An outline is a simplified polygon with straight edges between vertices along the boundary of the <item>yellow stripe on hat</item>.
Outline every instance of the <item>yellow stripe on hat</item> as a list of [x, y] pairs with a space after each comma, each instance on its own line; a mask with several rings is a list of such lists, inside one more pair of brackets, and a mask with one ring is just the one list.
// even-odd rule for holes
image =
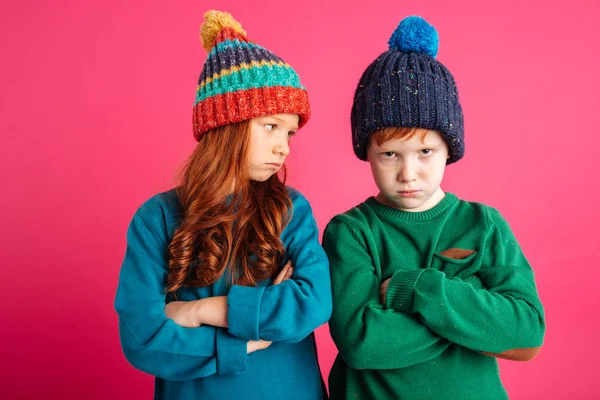
[[269, 61], [263, 60], [259, 62], [257, 61], [252, 61], [249, 63], [242, 63], [238, 65], [214, 74], [212, 77], [208, 78], [199, 85], [197, 86], [197, 90], [201, 89], [205, 86], [213, 81], [236, 72], [238, 72], [243, 69], [259, 68], [265, 66], [269, 67], [276, 66], [292, 68], [289, 64], [281, 61]]

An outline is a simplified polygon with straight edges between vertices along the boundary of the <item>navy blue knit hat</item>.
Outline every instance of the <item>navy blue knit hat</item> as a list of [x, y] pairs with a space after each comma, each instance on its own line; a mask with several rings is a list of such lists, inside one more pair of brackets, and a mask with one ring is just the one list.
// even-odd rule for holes
[[355, 93], [351, 114], [352, 138], [355, 153], [360, 160], [367, 160], [367, 144], [370, 135], [380, 129], [388, 127], [412, 127], [438, 131], [444, 138], [449, 146], [450, 156], [448, 164], [458, 161], [464, 154], [464, 138], [463, 115], [454, 78], [446, 67], [435, 59], [438, 49], [439, 40], [437, 31], [421, 17], [411, 16], [402, 20], [389, 40], [389, 50], [380, 55], [364, 72]]

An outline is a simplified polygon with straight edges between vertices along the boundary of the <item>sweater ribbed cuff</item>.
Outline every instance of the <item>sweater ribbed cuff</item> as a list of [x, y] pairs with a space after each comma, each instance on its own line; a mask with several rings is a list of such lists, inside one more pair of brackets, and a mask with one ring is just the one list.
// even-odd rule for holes
[[247, 340], [259, 340], [259, 329], [260, 307], [263, 294], [266, 288], [264, 287], [250, 287], [235, 285], [230, 288], [227, 298], [228, 310], [228, 332], [239, 338]]
[[481, 280], [477, 275], [473, 274], [474, 275], [467, 276], [463, 281], [470, 284], [476, 289], [482, 289], [485, 287], [484, 286]]
[[386, 300], [386, 307], [398, 311], [412, 313], [413, 309], [414, 289], [418, 279], [424, 269], [419, 269], [415, 270], [399, 270], [394, 273], [387, 287]]
[[220, 375], [229, 375], [246, 372], [247, 368], [247, 341], [230, 335], [225, 329], [217, 328], [216, 342], [217, 352], [217, 370]]

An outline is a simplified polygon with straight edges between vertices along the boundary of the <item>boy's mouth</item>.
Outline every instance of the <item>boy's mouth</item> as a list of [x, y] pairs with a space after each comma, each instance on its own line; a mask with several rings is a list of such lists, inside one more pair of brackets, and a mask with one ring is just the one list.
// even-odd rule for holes
[[421, 191], [417, 190], [409, 190], [407, 191], [398, 191], [397, 193], [402, 197], [415, 197]]

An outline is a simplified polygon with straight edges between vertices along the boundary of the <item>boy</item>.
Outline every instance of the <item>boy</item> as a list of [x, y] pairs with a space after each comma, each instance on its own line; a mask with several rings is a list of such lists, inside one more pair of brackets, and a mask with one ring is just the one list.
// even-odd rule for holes
[[323, 244], [329, 257], [333, 292], [333, 314], [330, 323], [331, 334], [339, 352], [329, 377], [331, 399], [506, 399], [507, 395], [500, 380], [496, 358], [526, 361], [535, 358], [542, 344], [545, 328], [543, 309], [537, 294], [533, 272], [508, 225], [496, 209], [480, 204], [463, 201], [440, 188], [446, 165], [457, 161], [464, 155], [462, 111], [453, 77], [447, 69], [436, 60], [438, 37], [434, 28], [420, 17], [409, 17], [401, 22], [389, 41], [390, 48], [372, 63], [363, 74], [355, 94], [351, 117], [354, 151], [360, 159], [369, 161], [379, 193], [345, 213], [334, 217], [324, 232]]

